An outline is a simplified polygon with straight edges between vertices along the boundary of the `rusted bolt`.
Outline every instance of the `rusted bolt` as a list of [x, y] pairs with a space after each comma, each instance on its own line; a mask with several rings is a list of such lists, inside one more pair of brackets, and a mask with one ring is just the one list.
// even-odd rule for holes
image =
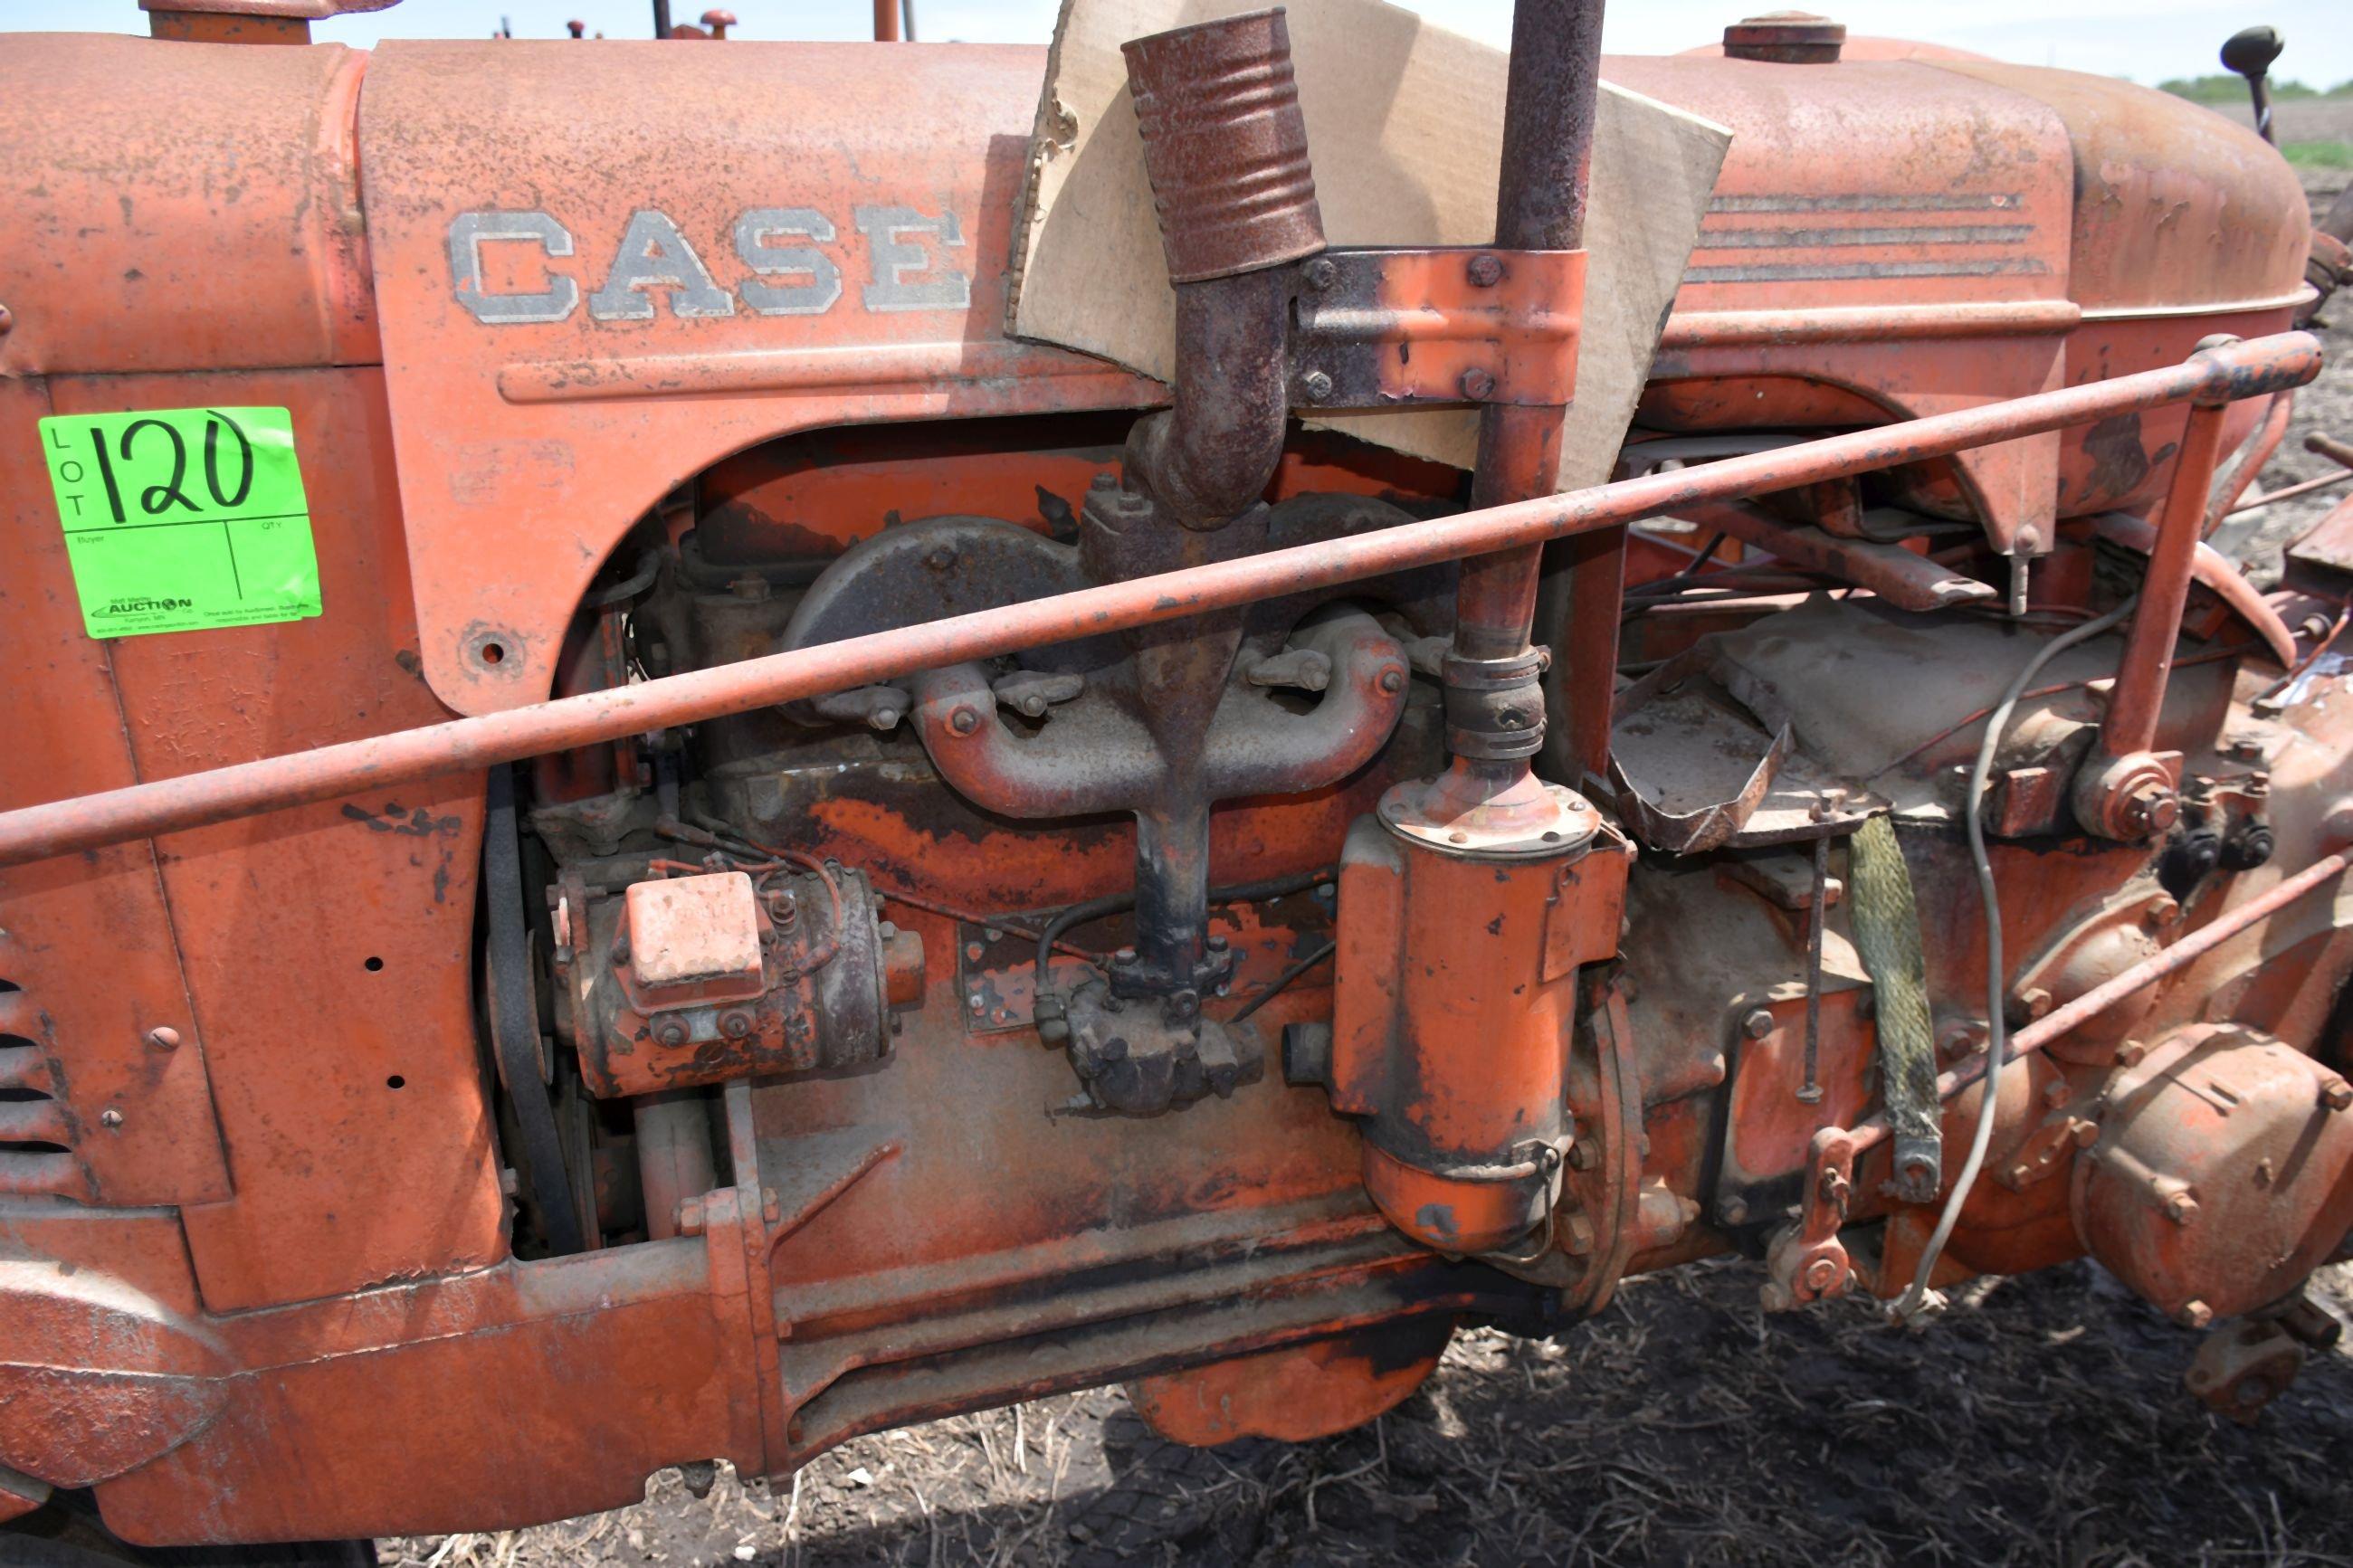
[[924, 558], [924, 565], [936, 572], [944, 572], [953, 567], [958, 559], [957, 551], [952, 543], [943, 542], [930, 551]]
[[1472, 367], [1462, 374], [1459, 384], [1463, 396], [1473, 401], [1483, 401], [1495, 391], [1495, 381], [1493, 375], [1483, 368]]
[[1580, 1172], [1591, 1171], [1599, 1162], [1599, 1152], [1591, 1142], [1581, 1140], [1571, 1143], [1567, 1157], [1567, 1163], [1571, 1169]]
[[702, 1234], [706, 1227], [706, 1212], [702, 1199], [699, 1197], [688, 1197], [679, 1202], [675, 1214], [677, 1230], [682, 1236], [695, 1236]]
[[986, 1014], [987, 1003], [982, 994], [975, 993], [968, 997], [968, 1009], [976, 1016]]
[[0, 304], [0, 335], [4, 335], [13, 329], [13, 314], [7, 307]]
[[617, 936], [611, 950], [612, 963], [617, 966], [625, 966], [629, 963], [632, 952], [631, 945], [627, 934]]
[[2167, 1200], [2164, 1209], [2167, 1217], [2178, 1225], [2189, 1225], [2197, 1217], [2200, 1206], [2194, 1197], [2189, 1192], [2177, 1192]]
[[1313, 369], [1303, 375], [1300, 383], [1303, 395], [1307, 400], [1319, 402], [1330, 396], [1334, 389], [1333, 380], [1326, 372]]
[[720, 1033], [726, 1038], [739, 1040], [747, 1037], [753, 1032], [754, 1021], [749, 1014], [740, 1009], [732, 1009], [721, 1015], [719, 1021]]
[[2073, 1142], [2079, 1148], [2091, 1148], [2099, 1139], [2099, 1127], [2095, 1122], [2084, 1120], [2076, 1120], [2070, 1124], [2070, 1131]]
[[109, 1108], [101, 1111], [100, 1118], [100, 1124], [109, 1129], [119, 1129], [123, 1123], [123, 1116], [118, 1109]]
[[2172, 925], [2180, 917], [2180, 905], [2169, 896], [2161, 896], [2150, 903], [2147, 911], [2147, 921], [2153, 926], [2161, 928]]
[[1767, 1008], [1757, 1007], [1748, 1012], [1742, 1020], [1741, 1027], [1744, 1035], [1753, 1040], [1761, 1040], [1773, 1032], [1775, 1026], [1774, 1015]]
[[769, 896], [767, 906], [771, 921], [781, 926], [790, 926], [797, 921], [797, 902], [796, 895], [788, 890], [778, 890]]
[[984, 958], [986, 950], [980, 942], [975, 942], [966, 944], [965, 951], [966, 959], [976, 963]]
[[1747, 1206], [1742, 1198], [1736, 1196], [1726, 1199], [1721, 1205], [1720, 1212], [1723, 1222], [1728, 1225], [1737, 1226], [1745, 1223], [1748, 1216]]
[[1493, 287], [1501, 281], [1504, 272], [1503, 264], [1497, 257], [1490, 254], [1480, 254], [1472, 258], [1468, 263], [1467, 273], [1470, 281], [1476, 287]]
[[735, 599], [747, 602], [764, 602], [771, 595], [771, 586], [765, 577], [754, 574], [749, 574], [733, 580], [729, 584], [730, 592]]
[[2176, 1314], [2176, 1321], [2181, 1326], [2191, 1329], [2203, 1329], [2211, 1325], [2214, 1315], [2211, 1308], [2202, 1300], [2191, 1300], [2184, 1304]]
[[2053, 1004], [2052, 994], [2046, 987], [2030, 986], [2017, 992], [2015, 999], [2018, 1012], [2027, 1020], [2040, 1019], [2050, 1012]]
[[1841, 1270], [1835, 1260], [1829, 1258], [1818, 1258], [1809, 1264], [1805, 1271], [1804, 1281], [1808, 1288], [1819, 1295], [1830, 1292], [1839, 1281]]
[[1382, 671], [1378, 679], [1379, 689], [1385, 693], [1395, 694], [1403, 689], [1406, 678], [1401, 670], [1392, 667]]
[[1560, 1232], [1564, 1250], [1572, 1256], [1584, 1257], [1592, 1253], [1596, 1237], [1591, 1221], [1582, 1213], [1573, 1213], [1561, 1222]]
[[2042, 1093], [2042, 1098], [2046, 1106], [2055, 1108], [2068, 1102], [2072, 1093], [2069, 1084], [2063, 1079], [2054, 1079], [2045, 1084]]
[[949, 719], [949, 726], [952, 731], [959, 735], [968, 735], [975, 731], [979, 722], [979, 716], [976, 710], [969, 706], [960, 706], [952, 712]]
[[2319, 1093], [2319, 1104], [2331, 1112], [2343, 1111], [2353, 1107], [2353, 1086], [2341, 1077], [2331, 1077], [2321, 1083]]
[[2125, 1068], [2136, 1067], [2144, 1059], [2147, 1048], [2145, 1043], [2135, 1039], [2127, 1039], [2118, 1046], [2115, 1054], [2115, 1059], [2117, 1066]]
[[176, 1050], [181, 1043], [181, 1036], [177, 1030], [168, 1026], [161, 1026], [149, 1030], [144, 1037], [145, 1042], [155, 1049], [165, 1051]]
[[687, 1034], [684, 1026], [677, 1019], [670, 1019], [663, 1022], [656, 1031], [657, 1041], [666, 1047], [677, 1047], [685, 1044]]
[[2168, 831], [2179, 818], [2179, 804], [2178, 794], [2167, 784], [2152, 781], [2137, 788], [2123, 805], [2122, 818], [2127, 828], [2138, 836], [2150, 837]]
[[1222, 934], [1210, 934], [1205, 940], [1206, 950], [1213, 954], [1226, 952], [1229, 946], [1229, 939]]
[[1319, 291], [1330, 289], [1337, 280], [1337, 266], [1329, 258], [1318, 257], [1308, 261], [1303, 269], [1303, 279], [1309, 288]]

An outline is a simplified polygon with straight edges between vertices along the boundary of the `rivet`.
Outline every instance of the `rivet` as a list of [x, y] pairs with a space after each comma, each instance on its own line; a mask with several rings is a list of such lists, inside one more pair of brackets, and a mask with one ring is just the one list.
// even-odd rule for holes
[[149, 1030], [144, 1037], [146, 1043], [156, 1049], [166, 1051], [175, 1050], [181, 1045], [181, 1036], [176, 1029], [167, 1026], [161, 1026]]
[[1467, 271], [1470, 281], [1476, 287], [1492, 287], [1500, 282], [1503, 276], [1503, 264], [1497, 257], [1488, 254], [1482, 254], [1472, 258], [1469, 262]]
[[100, 1112], [100, 1121], [102, 1125], [110, 1129], [121, 1127], [124, 1118], [118, 1109], [109, 1108]]
[[1462, 374], [1459, 384], [1464, 397], [1473, 401], [1483, 401], [1494, 393], [1496, 384], [1493, 375], [1483, 368], [1474, 366]]
[[952, 731], [959, 735], [968, 735], [977, 728], [979, 721], [977, 712], [969, 706], [962, 706], [955, 710], [949, 717], [949, 726]]

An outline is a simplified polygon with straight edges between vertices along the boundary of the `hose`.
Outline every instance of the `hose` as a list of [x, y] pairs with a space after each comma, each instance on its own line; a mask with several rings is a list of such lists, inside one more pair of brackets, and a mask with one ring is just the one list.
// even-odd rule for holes
[[1918, 1313], [1926, 1300], [1929, 1281], [1985, 1162], [1993, 1131], [2000, 1076], [2005, 1062], [2008, 1041], [2006, 1010], [2007, 976], [2002, 947], [2000, 905], [1983, 829], [1983, 801], [2002, 735], [2016, 705], [2043, 667], [2063, 651], [2113, 629], [2128, 616], [2137, 602], [2137, 595], [2105, 614], [2051, 640], [2027, 662], [1990, 716], [1971, 773], [1966, 803], [1967, 834], [1986, 921], [1988, 1005], [1988, 1061], [1971, 1147], [1905, 1292], [1889, 1310], [1890, 1319], [1901, 1322]]

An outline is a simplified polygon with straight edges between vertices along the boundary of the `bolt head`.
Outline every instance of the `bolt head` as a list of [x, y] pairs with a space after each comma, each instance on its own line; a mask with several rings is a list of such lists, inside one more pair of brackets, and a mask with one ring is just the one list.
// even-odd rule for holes
[[1494, 376], [1483, 368], [1472, 367], [1462, 374], [1459, 385], [1465, 398], [1474, 401], [1483, 401], [1493, 394], [1496, 384]]
[[1494, 287], [1503, 279], [1504, 269], [1501, 258], [1490, 254], [1480, 254], [1471, 258], [1466, 268], [1469, 279], [1475, 287]]
[[1307, 372], [1301, 379], [1301, 386], [1303, 395], [1311, 401], [1321, 401], [1330, 396], [1334, 389], [1333, 378], [1326, 373], [1320, 370]]
[[0, 334], [6, 334], [13, 327], [13, 314], [5, 305], [0, 305]]
[[2353, 1085], [2341, 1078], [2331, 1078], [2323, 1083], [2320, 1090], [2319, 1102], [2326, 1110], [2334, 1112], [2340, 1112], [2353, 1107]]
[[2125, 823], [2136, 833], [2151, 837], [2168, 831], [2179, 818], [2179, 803], [2178, 795], [2171, 787], [2152, 782], [2138, 788], [2126, 802], [2123, 816]]
[[1330, 289], [1336, 282], [1338, 270], [1336, 264], [1327, 257], [1317, 257], [1308, 261], [1303, 269], [1304, 281], [1312, 289], [1319, 291]]
[[1382, 670], [1377, 684], [1381, 691], [1388, 694], [1395, 694], [1404, 689], [1406, 679], [1402, 671], [1394, 668]]
[[957, 552], [953, 545], [944, 542], [936, 546], [924, 556], [924, 565], [935, 571], [944, 571], [954, 566], [957, 560]]
[[2173, 1194], [2166, 1202], [2165, 1212], [2168, 1217], [2178, 1225], [2187, 1225], [2192, 1222], [2199, 1213], [2200, 1205], [2192, 1195], [2186, 1192]]
[[1741, 1027], [1744, 1035], [1753, 1040], [1761, 1040], [1772, 1033], [1775, 1027], [1774, 1016], [1769, 1009], [1760, 1007], [1750, 1010], [1744, 1017]]
[[677, 1047], [684, 1044], [687, 1037], [683, 1025], [676, 1020], [667, 1020], [658, 1027], [656, 1037], [660, 1044], [667, 1047]]
[[1736, 1196], [1726, 1200], [1721, 1206], [1720, 1213], [1724, 1223], [1736, 1226], [1744, 1224], [1748, 1216], [1748, 1210], [1745, 1201]]
[[122, 1125], [124, 1118], [118, 1109], [109, 1108], [101, 1111], [100, 1118], [100, 1124], [109, 1129], [118, 1129]]
[[1809, 1289], [1819, 1294], [1830, 1291], [1837, 1283], [1841, 1271], [1834, 1259], [1828, 1258], [1817, 1258], [1806, 1268], [1804, 1280]]
[[144, 1037], [147, 1044], [156, 1049], [166, 1051], [175, 1050], [181, 1045], [181, 1036], [176, 1029], [167, 1026], [162, 1026], [149, 1030]]
[[2214, 1317], [2212, 1308], [2201, 1300], [2193, 1300], [2185, 1303], [2176, 1314], [2176, 1321], [2181, 1326], [2191, 1329], [2203, 1329], [2211, 1325]]
[[720, 1022], [720, 1029], [723, 1036], [730, 1039], [742, 1039], [749, 1036], [753, 1029], [753, 1020], [749, 1015], [740, 1010], [732, 1010], [722, 1016]]
[[1594, 1227], [1589, 1218], [1582, 1213], [1572, 1213], [1560, 1223], [1559, 1232], [1564, 1250], [1572, 1256], [1582, 1257], [1589, 1255], [1593, 1250], [1596, 1239]]
[[969, 706], [960, 706], [952, 712], [949, 718], [949, 729], [957, 735], [969, 735], [978, 728], [979, 717], [976, 711]]

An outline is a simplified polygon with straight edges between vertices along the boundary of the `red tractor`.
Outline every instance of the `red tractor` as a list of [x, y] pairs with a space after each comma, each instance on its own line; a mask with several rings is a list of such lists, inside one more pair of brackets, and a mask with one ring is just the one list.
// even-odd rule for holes
[[[1599, 59], [1599, 0], [1520, 0], [1492, 245], [1375, 250], [1327, 246], [1280, 11], [1135, 39], [1127, 59], [1175, 300], [1173, 380], [1008, 335], [1008, 267], [1045, 57], [1034, 47], [523, 42], [280, 47], [330, 5], [190, 0], [149, 38], [26, 34], [0, 47], [0, 475], [12, 513], [0, 605], [8, 740], [0, 762], [0, 1516], [90, 1505], [127, 1542], [257, 1543], [515, 1526], [617, 1506], [659, 1468], [717, 1458], [776, 1477], [856, 1434], [1113, 1381], [1171, 1437], [1311, 1436], [1368, 1420], [1411, 1392], [1462, 1321], [1546, 1333], [1600, 1309], [1627, 1275], [1737, 1252], [1775, 1308], [1868, 1291], [1906, 1313], [1956, 1281], [2090, 1256], [2185, 1326], [2215, 1330], [2200, 1392], [2240, 1413], [2276, 1393], [2323, 1327], [2298, 1290], [2353, 1226], [2343, 877], [2353, 858], [2353, 704], [2343, 700], [2353, 517], [2341, 510], [2261, 593], [2203, 538], [2263, 464], [2318, 361], [2306, 198], [2274, 150], [2201, 109], [2114, 80], [1853, 39], [1818, 18], [1757, 18], [1704, 55]], [[1558, 495], [1599, 75], [1734, 132], [1610, 484]], [[1425, 405], [1478, 411], [1472, 472], [1303, 426], [1303, 412]], [[1474, 345], [1440, 377], [1409, 368], [1428, 339]]]

